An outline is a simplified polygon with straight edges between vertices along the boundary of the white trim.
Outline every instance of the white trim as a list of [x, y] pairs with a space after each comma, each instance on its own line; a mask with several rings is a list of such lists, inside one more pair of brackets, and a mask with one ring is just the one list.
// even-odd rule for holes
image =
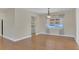
[[79, 47], [79, 40], [76, 39], [76, 42]]
[[59, 35], [62, 36], [71, 37], [76, 38], [76, 36], [74, 35]]
[[71, 33], [64, 33], [64, 36], [72, 37], [76, 38], [76, 34], [69, 32]]
[[2, 36], [1, 33], [0, 36]]
[[38, 33], [36, 34], [40, 34], [51, 35], [62, 36], [71, 37], [76, 38], [76, 36], [74, 35], [64, 35], [54, 34], [50, 34], [43, 32]]
[[[4, 35], [3, 37], [14, 42], [26, 39], [27, 38], [29, 38], [33, 36], [31, 35], [26, 36], [16, 39], [14, 39], [10, 37]], [[36, 33], [36, 35], [42, 34], [49, 35], [53, 35], [55, 34], [48, 34], [44, 32], [39, 32], [41, 33]], [[77, 38], [75, 36], [65, 35], [56, 35], [57, 36], [61, 36], [72, 37]], [[78, 43], [78, 41], [76, 42]], [[79, 45], [79, 44], [78, 44], [78, 45]]]
[[29, 35], [27, 36], [16, 39], [13, 39], [13, 38], [6, 36], [2, 36], [5, 38], [14, 42], [18, 41], [31, 37], [31, 35]]
[[37, 33], [37, 35], [42, 34], [48, 34], [44, 32], [39, 32], [41, 33]]
[[36, 33], [36, 35], [42, 34], [40, 33]]
[[25, 36], [14, 40], [16, 42], [17, 41], [24, 40], [24, 39], [32, 37], [32, 35], [27, 35], [29, 36]]
[[3, 37], [9, 40], [14, 41], [14, 39], [10, 37], [3, 35]]

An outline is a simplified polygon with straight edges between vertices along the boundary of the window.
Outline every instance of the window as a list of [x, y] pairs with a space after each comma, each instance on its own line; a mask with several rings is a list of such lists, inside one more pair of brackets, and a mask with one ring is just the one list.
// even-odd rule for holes
[[64, 24], [63, 23], [64, 19], [62, 18], [50, 18], [52, 19], [48, 19], [48, 23], [47, 27], [50, 29], [63, 29], [64, 28]]

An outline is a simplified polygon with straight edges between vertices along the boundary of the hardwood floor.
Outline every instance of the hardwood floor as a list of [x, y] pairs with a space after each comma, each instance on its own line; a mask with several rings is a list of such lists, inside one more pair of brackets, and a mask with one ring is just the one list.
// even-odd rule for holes
[[52, 35], [54, 36], [50, 35], [39, 35], [35, 36], [35, 35], [30, 38], [18, 41], [19, 42], [13, 42], [9, 40], [4, 39], [3, 42], [1, 38], [0, 39], [0, 49], [5, 50], [77, 50], [78, 48], [76, 43], [74, 39], [75, 38], [67, 37], [60, 36], [56, 36]]
[[3, 39], [2, 41], [3, 37], [0, 37], [0, 49], [4, 48], [3, 47]]

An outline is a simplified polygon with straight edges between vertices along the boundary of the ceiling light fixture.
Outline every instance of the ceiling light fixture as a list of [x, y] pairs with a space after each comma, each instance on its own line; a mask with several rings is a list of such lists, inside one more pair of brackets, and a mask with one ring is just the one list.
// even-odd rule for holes
[[47, 17], [48, 19], [51, 18], [50, 13], [50, 8], [48, 8], [48, 13]]

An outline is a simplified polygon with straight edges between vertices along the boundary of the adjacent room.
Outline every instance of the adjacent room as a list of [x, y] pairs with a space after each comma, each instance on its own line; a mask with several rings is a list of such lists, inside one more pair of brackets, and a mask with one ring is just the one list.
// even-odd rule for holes
[[79, 49], [78, 44], [79, 46], [78, 42], [79, 43], [77, 39], [76, 41], [76, 15], [77, 17], [76, 12], [77, 12], [76, 8], [0, 8], [0, 50], [77, 50]]

